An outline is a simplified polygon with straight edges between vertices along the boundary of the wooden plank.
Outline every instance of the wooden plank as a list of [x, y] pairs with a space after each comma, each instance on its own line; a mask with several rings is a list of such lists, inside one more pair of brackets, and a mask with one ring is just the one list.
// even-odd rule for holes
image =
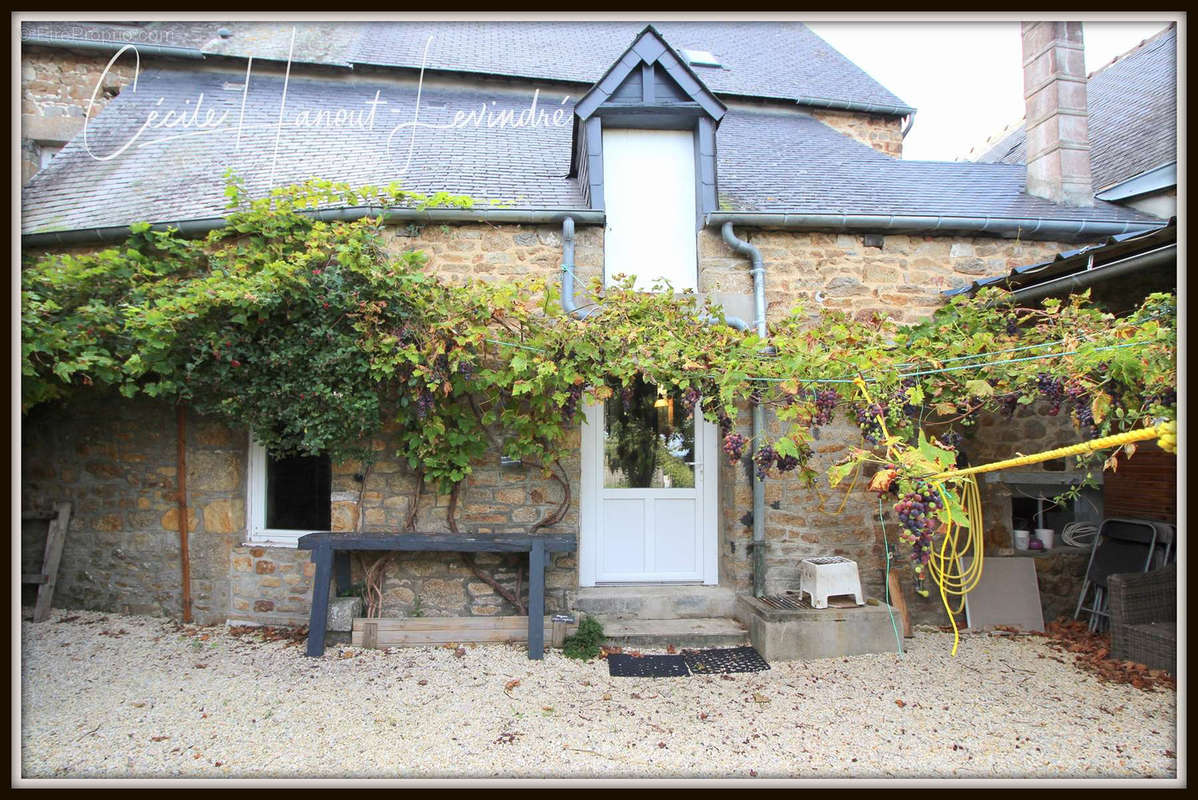
[[53, 593], [56, 585], [58, 570], [71, 516], [71, 504], [66, 502], [56, 504], [56, 516], [49, 525], [42, 573], [46, 576], [46, 580], [39, 587], [32, 619], [33, 622], [41, 622], [49, 618]]
[[327, 545], [316, 547], [311, 557], [316, 565], [313, 586], [308, 640], [306, 654], [311, 657], [319, 657], [324, 653], [330, 585], [332, 578], [332, 550]]
[[536, 541], [548, 552], [569, 552], [577, 549], [577, 538], [572, 535], [467, 535], [388, 532], [384, 533], [352, 534], [329, 532], [315, 532], [301, 536], [298, 541], [299, 549], [314, 549], [324, 544], [337, 551], [360, 550], [431, 551], [454, 552], [528, 552]]
[[[527, 641], [530, 618], [521, 616], [503, 617], [380, 618], [376, 619], [354, 618], [351, 642], [355, 647], [377, 647], [429, 646], [453, 643], [498, 643]], [[541, 633], [551, 640], [554, 627], [553, 616], [545, 616]], [[562, 624], [564, 637], [577, 631], [577, 624]]]
[[486, 631], [495, 629], [508, 630], [515, 632], [527, 632], [528, 617], [523, 616], [476, 616], [474, 617], [409, 617], [387, 618], [355, 618], [354, 623], [368, 619], [382, 631], [404, 630], [417, 631], [434, 631], [452, 627], [467, 631]]
[[913, 637], [913, 629], [906, 601], [901, 588], [897, 572], [892, 570], [888, 573], [887, 580], [890, 603], [899, 613], [902, 622], [903, 634], [904, 639]]
[[529, 555], [529, 589], [528, 612], [529, 616], [528, 647], [529, 658], [533, 660], [541, 660], [544, 654], [545, 628], [535, 622], [544, 616], [545, 602], [544, 594], [545, 584], [546, 552], [543, 541], [538, 540], [533, 542]]

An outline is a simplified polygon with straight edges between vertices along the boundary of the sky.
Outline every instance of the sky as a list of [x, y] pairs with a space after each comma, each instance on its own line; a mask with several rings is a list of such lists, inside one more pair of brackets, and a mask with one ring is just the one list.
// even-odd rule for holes
[[[979, 146], [1007, 126], [1018, 127], [1023, 116], [1021, 36], [1018, 21], [964, 22], [893, 21], [889, 22], [808, 22], [808, 27], [906, 103], [917, 108], [914, 125], [904, 141], [904, 159], [951, 160], [968, 157], [971, 148]], [[1092, 72], [1166, 27], [1169, 19], [1157, 21], [1096, 21], [1083, 23], [1087, 73]]]

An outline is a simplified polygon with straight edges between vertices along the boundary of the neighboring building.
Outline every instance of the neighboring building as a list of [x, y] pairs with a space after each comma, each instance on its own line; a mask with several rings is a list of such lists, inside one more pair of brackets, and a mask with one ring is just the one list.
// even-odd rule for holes
[[[1093, 191], [1096, 198], [1123, 205], [1165, 219], [1176, 215], [1178, 79], [1177, 72], [1177, 31], [1175, 23], [1088, 76], [1085, 89]], [[1026, 132], [1022, 123], [1017, 129], [988, 142], [976, 160], [983, 163], [1026, 164]]]
[[[314, 177], [464, 194], [504, 204], [466, 211], [412, 212], [390, 224], [390, 247], [426, 251], [429, 270], [447, 279], [559, 276], [566, 219], [578, 226], [575, 271], [582, 281], [620, 271], [696, 289], [754, 323], [748, 262], [720, 238], [726, 222], [761, 251], [766, 268], [767, 320], [783, 315], [800, 299], [864, 317], [880, 310], [912, 322], [940, 305], [940, 293], [1074, 247], [1162, 226], [1152, 217], [1099, 199], [1087, 208], [1026, 193], [1024, 166], [901, 161], [902, 129], [910, 108], [798, 23], [385, 23], [352, 24], [156, 23], [124, 32], [130, 37], [171, 39], [172, 46], [145, 47], [135, 92], [129, 52], [99, 79], [119, 43], [97, 42], [104, 25], [27, 25], [23, 30], [23, 140], [32, 148], [50, 112], [81, 121], [96, 80], [112, 98], [71, 132], [69, 143], [27, 182], [22, 202], [22, 243], [27, 252], [120, 241], [135, 220], [202, 231], [225, 213], [223, 172], [235, 170], [252, 193]], [[22, 424], [22, 502], [29, 507], [69, 498], [76, 508], [55, 595], [63, 605], [175, 616], [180, 610], [173, 408], [150, 401], [89, 400], [31, 411]], [[633, 512], [607, 489], [600, 408], [591, 407], [580, 430], [578, 456], [567, 463], [574, 500], [558, 531], [579, 534], [580, 554], [555, 558], [548, 579], [550, 610], [583, 607], [594, 586], [622, 583], [633, 598], [648, 584], [701, 584], [730, 615], [733, 594], [752, 590], [754, 517], [750, 472], [717, 459], [716, 427], [700, 419], [693, 432], [693, 493], [666, 502], [662, 487], [642, 486]], [[293, 548], [304, 524], [271, 522], [266, 513], [271, 458], [244, 429], [192, 416], [187, 446], [194, 611], [200, 621], [306, 622], [312, 587], [308, 554]], [[870, 504], [852, 504], [836, 519], [822, 513], [818, 499], [789, 479], [767, 481], [757, 524], [764, 526], [764, 590], [795, 589], [800, 558], [838, 553], [858, 561], [867, 594], [882, 594], [883, 535]], [[387, 580], [384, 612], [463, 615], [511, 613], [507, 603], [453, 558], [430, 555], [397, 559]], [[496, 453], [466, 481], [458, 511], [461, 529], [481, 533], [521, 531], [556, 508], [559, 488], [530, 471], [501, 466]], [[417, 480], [401, 463], [382, 460], [363, 494], [365, 530], [400, 530]], [[355, 464], [313, 466], [329, 493], [322, 511], [333, 530], [349, 530], [358, 489]], [[859, 439], [843, 420], [825, 430], [813, 467], [824, 468]], [[446, 498], [424, 497], [420, 527], [443, 527]], [[1068, 440], [1065, 428], [1027, 424], [1028, 441]], [[142, 126], [172, 109], [189, 136]], [[989, 544], [1000, 546], [1009, 538], [1009, 515], [988, 525]], [[516, 568], [495, 558], [495, 580], [514, 587]], [[208, 112], [229, 122], [221, 132], [199, 133]], [[668, 540], [671, 559], [654, 559], [652, 542]]]

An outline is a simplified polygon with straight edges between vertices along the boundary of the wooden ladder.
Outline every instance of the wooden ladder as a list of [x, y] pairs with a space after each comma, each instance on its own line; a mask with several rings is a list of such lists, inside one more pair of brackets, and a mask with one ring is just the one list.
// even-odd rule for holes
[[48, 520], [44, 553], [39, 573], [22, 573], [21, 580], [23, 584], [35, 584], [39, 586], [32, 622], [40, 622], [48, 619], [59, 566], [71, 514], [71, 504], [66, 502], [56, 504], [55, 511], [48, 512], [30, 511], [22, 512], [22, 521], [37, 520]]

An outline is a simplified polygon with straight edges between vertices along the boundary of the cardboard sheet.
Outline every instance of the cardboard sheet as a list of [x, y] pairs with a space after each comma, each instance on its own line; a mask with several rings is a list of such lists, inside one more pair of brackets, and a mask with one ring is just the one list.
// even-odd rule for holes
[[[974, 630], [996, 625], [1006, 625], [1029, 631], [1044, 631], [1044, 623], [1035, 569], [1035, 559], [1028, 557], [986, 557], [982, 564], [982, 573], [979, 584], [966, 595], [965, 607], [968, 627]], [[962, 568], [968, 568], [970, 557], [962, 558]]]

